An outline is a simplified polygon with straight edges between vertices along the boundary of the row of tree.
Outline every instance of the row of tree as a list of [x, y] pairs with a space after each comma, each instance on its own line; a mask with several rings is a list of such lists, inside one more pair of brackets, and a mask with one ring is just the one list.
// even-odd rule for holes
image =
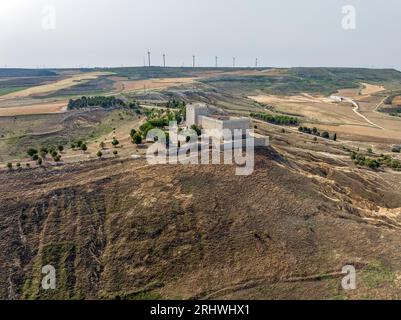
[[[76, 99], [70, 99], [68, 105], [69, 110], [79, 109], [91, 107], [113, 108], [116, 107], [125, 107], [128, 105], [121, 99], [117, 98], [113, 96], [107, 96], [109, 97], [101, 96], [87, 97], [83, 96], [83, 97]], [[128, 106], [131, 108], [135, 108], [138, 106], [136, 102], [131, 102]]]
[[281, 125], [297, 125], [299, 124], [299, 120], [298, 118], [284, 115], [277, 115], [258, 113], [251, 113], [250, 116], [257, 119], [265, 121], [271, 123]]
[[177, 100], [175, 99], [171, 99], [173, 100], [170, 100], [166, 103], [166, 107], [169, 108], [179, 108], [184, 107], [186, 106], [186, 102], [184, 101]]
[[30, 148], [27, 150], [27, 154], [32, 160], [37, 162], [38, 165], [41, 165], [46, 159], [48, 154], [52, 157], [55, 162], [57, 162], [61, 161], [61, 153], [64, 149], [65, 148], [61, 145], [60, 145], [56, 147], [53, 146], [49, 147], [43, 147], [38, 150], [34, 148]]
[[[326, 139], [330, 139], [331, 138], [329, 133], [326, 131], [322, 132], [322, 133], [318, 131], [317, 127], [309, 128], [305, 126], [300, 126], [298, 129], [299, 131], [304, 133], [313, 135], [321, 137]], [[337, 139], [337, 135], [335, 132], [332, 137], [332, 138], [335, 142]]]

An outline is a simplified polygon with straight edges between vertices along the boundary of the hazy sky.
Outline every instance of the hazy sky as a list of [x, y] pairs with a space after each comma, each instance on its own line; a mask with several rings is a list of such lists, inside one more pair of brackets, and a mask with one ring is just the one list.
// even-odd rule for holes
[[[173, 66], [189, 66], [192, 62], [192, 54], [196, 55], [197, 66], [214, 66], [214, 55], [219, 56], [219, 66], [231, 66], [234, 55], [239, 66], [255, 66], [255, 57], [259, 57], [259, 65], [280, 67], [291, 66], [352, 66], [396, 68], [401, 70], [401, 0], [200, 0], [0, 0], [0, 67], [25, 67], [120, 66], [143, 65], [147, 50], [151, 49], [153, 65], [162, 65], [162, 54], [166, 53], [167, 64]], [[353, 5], [356, 10], [356, 29], [346, 30], [342, 28], [343, 13], [341, 8], [345, 5]]]

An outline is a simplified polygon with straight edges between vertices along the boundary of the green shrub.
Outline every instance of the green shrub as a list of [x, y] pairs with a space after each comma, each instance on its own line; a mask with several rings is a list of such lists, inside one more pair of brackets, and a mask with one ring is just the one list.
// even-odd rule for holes
[[324, 131], [321, 136], [323, 137], [321, 138], [329, 139], [330, 137], [329, 133], [326, 131]]
[[114, 137], [113, 136], [112, 144], [115, 148], [119, 143], [119, 141]]
[[142, 143], [142, 137], [140, 133], [138, 132], [137, 132], [133, 135], [132, 140], [132, 142], [136, 144], [137, 144], [137, 145]]
[[31, 148], [30, 147], [27, 151], [27, 154], [31, 157], [38, 153], [38, 150]]

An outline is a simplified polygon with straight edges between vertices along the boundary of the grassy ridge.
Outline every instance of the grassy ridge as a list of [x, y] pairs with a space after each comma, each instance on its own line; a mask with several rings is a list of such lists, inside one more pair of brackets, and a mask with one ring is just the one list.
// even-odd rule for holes
[[395, 70], [387, 69], [380, 70], [376, 69], [329, 68], [293, 68], [288, 70], [280, 76], [258, 75], [223, 75], [219, 77], [201, 80], [202, 82], [213, 85], [219, 88], [235, 91], [246, 91], [250, 92], [258, 90], [268, 94], [277, 94], [281, 95], [296, 94], [304, 92], [315, 94], [322, 94], [329, 95], [338, 90], [344, 88], [359, 88], [361, 82], [377, 83], [384, 82], [401, 82], [401, 73]]

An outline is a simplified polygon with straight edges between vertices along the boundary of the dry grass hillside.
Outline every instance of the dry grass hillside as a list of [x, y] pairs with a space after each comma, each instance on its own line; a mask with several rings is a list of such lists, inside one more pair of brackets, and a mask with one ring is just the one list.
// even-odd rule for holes
[[[401, 174], [355, 167], [339, 144], [332, 142], [314, 142], [307, 135], [287, 135], [267, 125], [274, 145], [266, 150], [257, 150], [255, 170], [251, 176], [235, 177], [235, 167], [230, 165], [184, 166], [180, 165], [150, 166], [143, 160], [100, 160], [66, 165], [62, 167], [4, 172], [0, 175], [1, 193], [0, 220], [0, 298], [27, 298], [117, 298], [132, 299], [155, 298], [224, 298], [263, 298], [332, 299], [355, 298], [401, 298], [400, 280], [401, 260], [399, 231], [401, 227]], [[352, 263], [357, 269], [357, 291], [341, 290], [341, 267]], [[57, 272], [57, 290], [41, 290], [41, 267], [48, 264], [55, 265]]]

